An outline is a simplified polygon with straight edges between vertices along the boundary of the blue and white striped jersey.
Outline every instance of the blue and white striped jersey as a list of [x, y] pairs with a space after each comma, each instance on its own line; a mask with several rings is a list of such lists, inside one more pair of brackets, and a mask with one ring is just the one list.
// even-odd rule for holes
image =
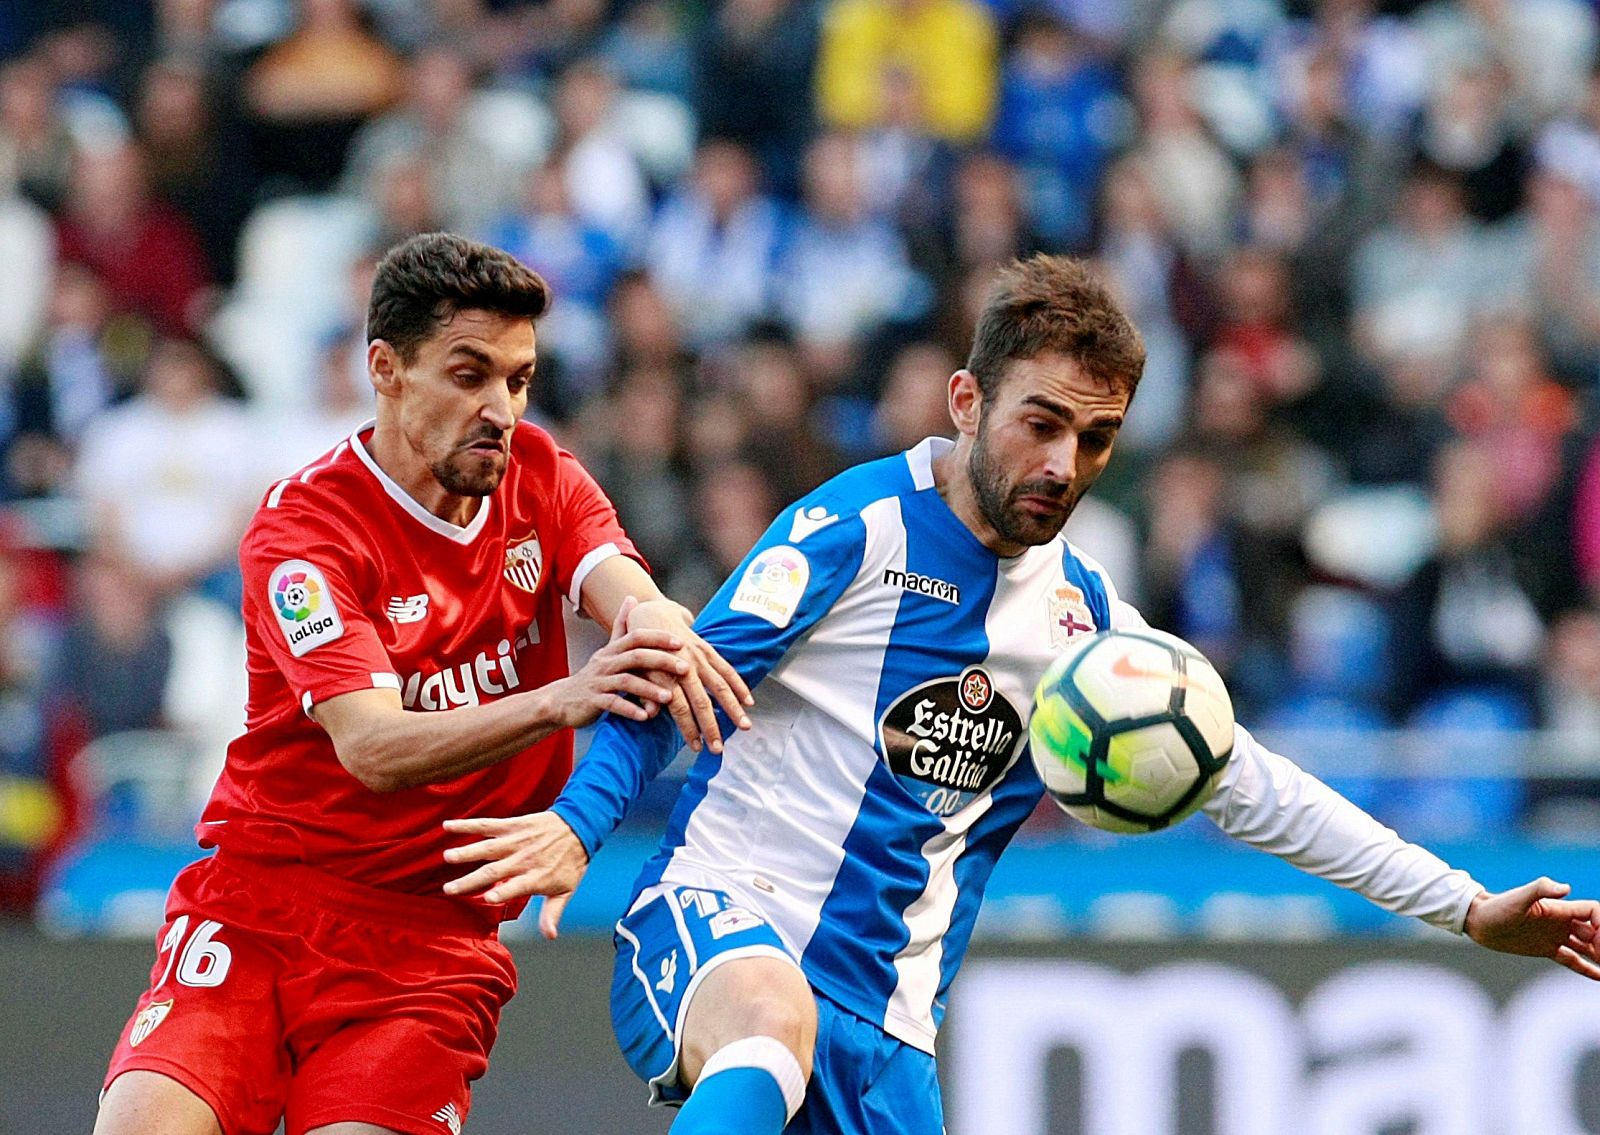
[[[781, 516], [702, 613], [695, 627], [758, 690], [752, 730], [732, 734], [720, 756], [706, 751], [696, 760], [657, 853], [640, 875], [638, 889], [663, 881], [728, 891], [771, 921], [818, 991], [903, 1041], [931, 1052], [947, 989], [966, 950], [986, 883], [999, 855], [1044, 793], [1025, 748], [1034, 685], [1071, 636], [1142, 621], [1117, 595], [1101, 569], [1061, 537], [1006, 560], [987, 549], [945, 503], [934, 484], [933, 458], [949, 441], [930, 439], [904, 454], [856, 467], [819, 488]], [[1288, 762], [1261, 749], [1241, 729], [1235, 757], [1208, 811], [1225, 829], [1394, 908], [1458, 927], [1476, 886], [1420, 849], [1410, 847]], [[678, 747], [673, 724], [661, 714], [648, 724], [608, 718], [554, 809], [592, 852]]]

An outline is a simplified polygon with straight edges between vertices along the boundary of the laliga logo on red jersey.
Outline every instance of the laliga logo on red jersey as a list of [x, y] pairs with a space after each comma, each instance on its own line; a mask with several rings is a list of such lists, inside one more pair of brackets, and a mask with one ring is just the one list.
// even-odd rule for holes
[[471, 659], [432, 673], [413, 672], [404, 682], [402, 696], [405, 709], [440, 710], [479, 705], [485, 696], [496, 697], [518, 688], [522, 681], [516, 665], [517, 654], [526, 646], [541, 641], [537, 624], [533, 624], [513, 640], [501, 640], [494, 652], [481, 651]]

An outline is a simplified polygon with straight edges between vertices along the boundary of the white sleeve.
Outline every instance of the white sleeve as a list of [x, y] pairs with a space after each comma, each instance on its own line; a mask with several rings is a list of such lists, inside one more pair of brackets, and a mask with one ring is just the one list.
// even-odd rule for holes
[[1266, 749], [1243, 728], [1236, 726], [1234, 751], [1215, 793], [1202, 810], [1227, 834], [1339, 886], [1355, 891], [1392, 913], [1416, 917], [1436, 927], [1462, 934], [1469, 903], [1484, 889], [1466, 872], [1452, 868], [1432, 853], [1405, 840], [1288, 759]]

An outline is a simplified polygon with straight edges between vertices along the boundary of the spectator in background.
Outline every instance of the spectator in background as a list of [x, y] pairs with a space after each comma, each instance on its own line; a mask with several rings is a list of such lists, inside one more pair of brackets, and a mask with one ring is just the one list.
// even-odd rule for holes
[[788, 199], [798, 195], [801, 157], [814, 128], [813, 77], [818, 47], [818, 0], [725, 0], [708, 20], [695, 49], [697, 79], [693, 104], [704, 136], [736, 140], [749, 148], [759, 162], [770, 190]]
[[298, 0], [298, 25], [290, 35], [267, 50], [249, 69], [244, 78], [244, 91], [257, 125], [259, 156], [263, 175], [280, 175], [303, 189], [318, 191], [331, 187], [343, 167], [347, 148], [361, 123], [393, 105], [404, 93], [404, 66], [397, 53], [365, 29], [363, 13], [354, 0]]
[[1545, 661], [1541, 671], [1540, 692], [1541, 726], [1580, 739], [1586, 765], [1596, 766], [1592, 738], [1600, 735], [1600, 614], [1591, 606], [1566, 611], [1552, 623], [1545, 645]]
[[60, 260], [87, 265], [105, 282], [114, 310], [142, 315], [163, 335], [188, 335], [202, 324], [210, 275], [198, 233], [179, 213], [151, 196], [147, 161], [140, 145], [129, 143], [103, 152], [81, 151], [75, 159], [67, 204], [56, 225]]
[[523, 138], [521, 161], [514, 159], [519, 146], [515, 140], [495, 137], [496, 118], [492, 99], [473, 89], [473, 66], [464, 49], [450, 43], [433, 43], [422, 49], [408, 64], [405, 102], [366, 123], [354, 139], [341, 181], [344, 192], [373, 199], [379, 175], [398, 157], [424, 161], [439, 214], [447, 227], [474, 232], [517, 202], [521, 183], [542, 158], [549, 139]]
[[919, 315], [919, 280], [910, 267], [904, 242], [892, 226], [868, 215], [855, 148], [848, 136], [832, 133], [821, 136], [806, 150], [803, 206], [777, 269], [777, 310], [805, 348], [817, 373], [829, 384], [843, 376], [852, 361], [854, 342], [887, 321]]
[[1114, 69], [1065, 23], [1048, 12], [1030, 11], [1019, 21], [1014, 46], [1006, 58], [991, 143], [999, 154], [1016, 164], [1022, 179], [1032, 225], [1053, 248], [1074, 249], [1086, 246], [1092, 230], [1098, 185], [1113, 151], [1128, 142], [1132, 127], [1131, 110], [1122, 98]]
[[9, 416], [15, 431], [6, 448], [6, 479], [12, 493], [25, 498], [64, 492], [76, 445], [91, 421], [132, 387], [132, 373], [143, 359], [137, 357], [141, 336], [125, 321], [113, 321], [103, 283], [86, 266], [64, 263], [56, 274], [47, 325], [24, 356], [10, 393]]
[[649, 217], [649, 189], [638, 160], [621, 137], [615, 118], [619, 88], [607, 68], [592, 59], [574, 63], [562, 75], [553, 98], [558, 124], [558, 138], [552, 160], [560, 170], [573, 211], [586, 222], [604, 230], [620, 246], [629, 250], [642, 236]]
[[696, 544], [670, 575], [674, 594], [696, 611], [717, 591], [726, 575], [737, 567], [778, 512], [777, 497], [759, 468], [747, 462], [734, 461], [707, 469], [698, 480], [691, 509], [703, 520], [696, 533]]
[[74, 573], [77, 616], [65, 631], [60, 666], [53, 679], [68, 705], [80, 716], [90, 739], [128, 730], [160, 728], [163, 724], [162, 705], [166, 677], [171, 666], [173, 644], [161, 621], [161, 598], [150, 577], [136, 565], [105, 554], [91, 554], [79, 562]]
[[1189, 346], [1200, 325], [1197, 313], [1205, 308], [1201, 275], [1177, 240], [1157, 195], [1154, 172], [1143, 158], [1129, 156], [1111, 165], [1103, 185], [1097, 258], [1122, 307], [1142, 333], [1148, 356], [1140, 387], [1140, 413], [1130, 416], [1119, 437], [1125, 446], [1138, 450], [1167, 443], [1178, 431], [1189, 394]]
[[680, 465], [683, 396], [674, 374], [642, 366], [625, 373], [609, 398], [595, 401], [579, 425], [584, 463], [605, 486], [622, 522], [643, 555], [653, 564], [669, 565], [679, 562], [690, 546], [692, 528], [682, 523], [691, 503]]
[[1521, 204], [1524, 174], [1531, 158], [1527, 147], [1511, 120], [1507, 103], [1509, 78], [1503, 69], [1480, 64], [1461, 66], [1438, 79], [1417, 132], [1416, 149], [1424, 158], [1459, 177], [1467, 213], [1480, 222], [1494, 223], [1513, 213]]
[[873, 432], [875, 447], [880, 455], [896, 453], [911, 448], [928, 436], [948, 436], [950, 423], [947, 401], [948, 379], [962, 363], [949, 351], [938, 343], [919, 341], [902, 348], [894, 358], [884, 382], [883, 393], [877, 404]]
[[1592, 386], [1600, 376], [1600, 223], [1591, 193], [1560, 166], [1538, 167], [1528, 178], [1526, 209], [1503, 226], [1494, 244], [1497, 300], [1526, 310], [1534, 320], [1558, 373], [1583, 387]]
[[1297, 402], [1309, 397], [1320, 383], [1319, 362], [1309, 345], [1297, 334], [1290, 304], [1293, 295], [1288, 267], [1278, 255], [1262, 247], [1244, 247], [1230, 254], [1222, 265], [1216, 290], [1220, 301], [1220, 319], [1211, 339], [1212, 348], [1230, 353], [1270, 408]]
[[58, 107], [56, 76], [41, 53], [15, 59], [0, 66], [0, 171], [8, 171], [22, 195], [43, 209], [56, 210], [65, 202], [75, 144]]
[[194, 342], [171, 339], [160, 342], [148, 362], [140, 395], [96, 418], [84, 435], [73, 477], [96, 550], [143, 576], [154, 595], [165, 597], [196, 586], [233, 608], [238, 607], [236, 556], [238, 541], [267, 481], [254, 462], [256, 433], [241, 406], [222, 393], [225, 379], [218, 363]]
[[972, 0], [829, 0], [817, 68], [818, 105], [822, 117], [832, 128], [865, 129], [884, 122], [886, 85], [892, 72], [909, 76], [922, 114], [922, 129], [931, 136], [954, 144], [976, 141], [987, 131], [993, 114], [998, 84], [998, 40], [992, 17], [983, 5]]
[[1518, 575], [1516, 558], [1500, 503], [1498, 454], [1482, 443], [1462, 441], [1441, 451], [1435, 467], [1435, 496], [1439, 539], [1434, 553], [1395, 597], [1396, 677], [1404, 704], [1417, 704], [1432, 694], [1464, 686], [1496, 688], [1526, 700], [1531, 694], [1544, 628], [1533, 602]]
[[1528, 518], [1538, 513], [1550, 497], [1561, 470], [1565, 441], [1578, 424], [1578, 408], [1571, 392], [1551, 378], [1530, 322], [1513, 314], [1491, 314], [1481, 317], [1472, 335], [1466, 380], [1451, 393], [1447, 405], [1447, 417], [1459, 436], [1481, 443], [1495, 454], [1496, 511], [1507, 518]]
[[[4, 156], [0, 153], [0, 264], [6, 267], [0, 274], [0, 381], [12, 369], [42, 327], [49, 298], [56, 251], [54, 233], [48, 214], [18, 193], [6, 169]], [[9, 432], [4, 415], [0, 412], [0, 440]]]
[[233, 280], [239, 235], [252, 204], [254, 175], [224, 91], [209, 86], [203, 71], [195, 64], [174, 59], [153, 63], [142, 74], [134, 116], [138, 136], [145, 150], [153, 196], [176, 209], [194, 228], [201, 241], [206, 260], [221, 282]]
[[66, 832], [69, 789], [64, 763], [65, 738], [52, 715], [50, 668], [59, 653], [59, 626], [29, 593], [28, 566], [19, 545], [19, 526], [0, 515], [0, 914], [27, 910], [32, 904], [45, 858]]
[[1406, 180], [1394, 219], [1362, 239], [1351, 267], [1355, 340], [1370, 359], [1380, 360], [1417, 352], [1453, 359], [1460, 354], [1471, 315], [1488, 293], [1488, 248], [1480, 228], [1467, 215], [1458, 177], [1425, 160], [1416, 162]]
[[539, 346], [559, 367], [559, 384], [567, 395], [581, 397], [595, 389], [610, 355], [611, 333], [604, 314], [608, 299], [625, 262], [624, 249], [611, 232], [577, 214], [568, 191], [568, 179], [552, 164], [529, 177], [523, 209], [500, 216], [484, 230], [486, 241], [511, 253], [546, 278], [560, 301], [539, 324]]
[[976, 150], [963, 156], [954, 172], [946, 204], [928, 224], [911, 227], [909, 233], [917, 263], [938, 278], [955, 279], [973, 269], [993, 269], [1037, 247], [1039, 238], [1031, 226], [1016, 168], [999, 157]]
[[779, 500], [792, 500], [804, 495], [845, 467], [836, 446], [815, 426], [813, 388], [801, 354], [793, 345], [775, 337], [762, 337], [742, 342], [725, 361], [721, 387], [742, 407], [747, 424], [746, 459], [761, 469], [765, 481]]
[[691, 46], [681, 27], [682, 17], [670, 0], [626, 0], [616, 21], [602, 38], [598, 55], [628, 89], [658, 92], [687, 103], [693, 96], [693, 60]]
[[1354, 382], [1340, 391], [1347, 403], [1350, 424], [1338, 448], [1353, 482], [1376, 485], [1404, 484], [1423, 487], [1430, 483], [1437, 453], [1454, 437], [1443, 413], [1447, 392], [1454, 376], [1453, 362], [1428, 351], [1414, 351], [1385, 361], [1377, 369], [1373, 392]]
[[1242, 183], [1229, 158], [1209, 135], [1194, 105], [1194, 70], [1192, 62], [1173, 52], [1156, 52], [1135, 62], [1132, 84], [1140, 128], [1134, 151], [1149, 172], [1150, 182], [1170, 230], [1186, 254], [1201, 262], [1213, 261], [1227, 248], [1231, 235], [1233, 215], [1241, 197]]
[[[782, 227], [782, 216], [776, 203], [759, 192], [759, 171], [751, 151], [732, 140], [710, 139], [700, 145], [690, 179], [666, 199], [654, 220], [645, 255], [650, 278], [672, 307], [690, 347], [702, 349], [742, 334], [768, 311], [770, 300], [768, 289]], [[566, 292], [555, 279], [558, 295]]]

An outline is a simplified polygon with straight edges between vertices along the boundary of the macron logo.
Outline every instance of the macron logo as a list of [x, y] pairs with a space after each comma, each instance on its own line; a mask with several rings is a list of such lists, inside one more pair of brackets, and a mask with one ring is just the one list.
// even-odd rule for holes
[[889, 568], [884, 571], [881, 581], [884, 585], [930, 597], [954, 605], [960, 605], [960, 593], [958, 585], [934, 577]]
[[829, 512], [825, 506], [816, 505], [808, 508], [797, 510], [793, 520], [789, 538], [791, 544], [798, 543], [807, 537], [839, 520], [838, 514]]
[[459, 1113], [452, 1101], [446, 1104], [432, 1114], [431, 1118], [445, 1125], [452, 1135], [460, 1135], [462, 1125]]

